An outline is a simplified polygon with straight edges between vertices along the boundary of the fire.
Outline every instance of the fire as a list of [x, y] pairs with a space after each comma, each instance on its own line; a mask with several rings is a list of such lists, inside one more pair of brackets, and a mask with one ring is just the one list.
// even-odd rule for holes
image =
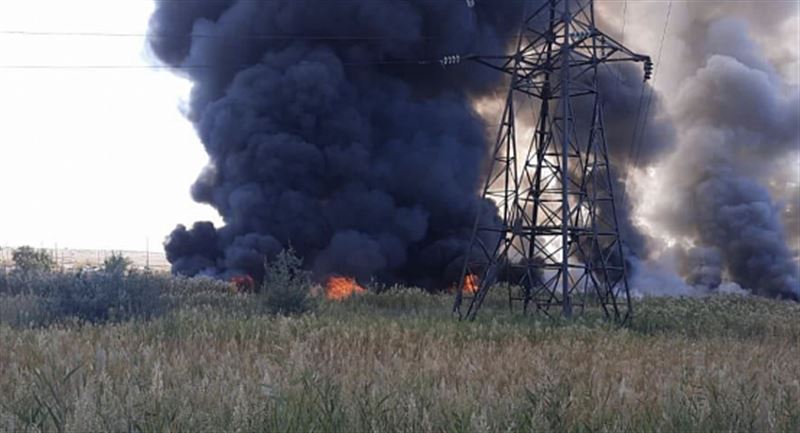
[[239, 275], [231, 277], [230, 282], [232, 285], [232, 290], [234, 293], [238, 293], [253, 292], [255, 289], [255, 281], [251, 276], [247, 275]]
[[472, 294], [476, 293], [479, 289], [480, 283], [478, 276], [473, 274], [467, 274], [464, 279], [463, 290], [465, 293]]
[[348, 298], [354, 294], [358, 294], [366, 292], [366, 290], [358, 284], [354, 278], [335, 276], [328, 278], [326, 289], [326, 297], [331, 300], [340, 301]]

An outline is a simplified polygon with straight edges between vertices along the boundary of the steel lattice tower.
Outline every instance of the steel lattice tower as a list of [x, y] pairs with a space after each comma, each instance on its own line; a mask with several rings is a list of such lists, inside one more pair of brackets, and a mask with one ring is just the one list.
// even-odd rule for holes
[[[648, 56], [636, 54], [595, 27], [594, 5], [592, 0], [549, 0], [524, 20], [514, 54], [493, 56], [449, 56], [443, 60], [443, 65], [471, 59], [509, 75], [510, 84], [482, 196], [493, 202], [499, 210], [497, 219], [477, 217], [456, 296], [454, 310], [462, 318], [473, 319], [492, 286], [500, 280], [520, 290], [509, 289], [509, 305], [521, 301], [525, 312], [531, 307], [550, 315], [557, 309], [564, 317], [571, 317], [575, 308], [582, 310], [586, 305], [600, 305], [608, 318], [625, 323], [631, 315], [630, 296], [617, 218], [604, 124], [602, 99], [598, 91], [598, 69], [604, 64], [627, 61], [644, 62], [645, 81], [651, 76], [652, 64]], [[526, 121], [529, 137], [523, 138]], [[531, 102], [531, 108], [526, 110], [522, 105]]]

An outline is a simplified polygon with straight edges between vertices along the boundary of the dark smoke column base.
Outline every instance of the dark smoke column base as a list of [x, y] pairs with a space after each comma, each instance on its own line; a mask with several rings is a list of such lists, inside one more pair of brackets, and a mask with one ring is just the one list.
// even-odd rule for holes
[[[649, 57], [634, 53], [595, 28], [593, 1], [584, 0], [551, 0], [527, 17], [521, 29], [515, 54], [499, 56], [462, 56], [510, 75], [510, 86], [483, 192], [483, 197], [496, 203], [503, 225], [487, 224], [481, 219], [476, 220], [453, 310], [461, 318], [474, 319], [491, 287], [499, 280], [521, 289], [519, 293], [509, 292], [509, 305], [522, 301], [524, 313], [533, 308], [551, 316], [559, 313], [568, 318], [590, 306], [599, 306], [608, 318], [620, 323], [627, 323], [633, 314], [613, 190], [603, 115], [603, 103], [598, 91], [598, 69], [601, 65], [625, 61], [644, 62], [646, 81], [653, 66]], [[522, 132], [517, 126], [520, 116], [536, 112], [536, 126], [529, 145], [516, 146]], [[534, 107], [525, 111], [526, 102]], [[480, 284], [473, 288], [476, 276]]]

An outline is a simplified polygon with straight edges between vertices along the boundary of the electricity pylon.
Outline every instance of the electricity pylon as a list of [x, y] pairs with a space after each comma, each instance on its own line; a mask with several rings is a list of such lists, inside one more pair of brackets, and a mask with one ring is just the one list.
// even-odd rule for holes
[[[456, 296], [454, 310], [461, 318], [474, 319], [489, 290], [500, 280], [516, 290], [509, 289], [509, 305], [521, 301], [525, 312], [532, 306], [550, 316], [557, 309], [565, 317], [571, 317], [575, 309], [582, 311], [588, 305], [600, 306], [608, 318], [625, 323], [632, 313], [623, 248], [620, 239], [604, 124], [603, 103], [598, 90], [598, 70], [601, 65], [625, 61], [644, 62], [645, 80], [650, 78], [652, 63], [649, 57], [635, 53], [596, 28], [593, 0], [549, 0], [524, 20], [513, 54], [492, 56], [472, 55], [445, 57], [443, 65], [471, 59], [510, 76], [510, 83], [482, 196], [497, 205], [498, 215], [494, 220], [478, 213]], [[466, 300], [468, 308], [461, 311]]]

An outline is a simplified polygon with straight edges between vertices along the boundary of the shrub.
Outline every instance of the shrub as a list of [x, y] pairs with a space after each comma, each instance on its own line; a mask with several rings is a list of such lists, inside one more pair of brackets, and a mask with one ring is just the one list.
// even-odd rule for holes
[[4, 269], [0, 269], [0, 294], [11, 293], [16, 287], [15, 282], [11, 273]]
[[0, 324], [7, 324], [16, 327], [31, 327], [46, 324], [49, 322], [48, 314], [40, 297], [28, 294], [20, 294], [16, 295], [4, 295], [0, 296]]
[[134, 264], [132, 260], [126, 257], [120, 252], [112, 252], [111, 256], [104, 259], [103, 269], [106, 273], [113, 274], [118, 274], [122, 275], [126, 273], [131, 265]]
[[14, 250], [12, 254], [12, 258], [17, 269], [24, 272], [46, 272], [51, 270], [55, 267], [55, 263], [49, 253], [45, 250], [38, 250], [28, 246], [23, 246]]
[[165, 309], [162, 293], [161, 279], [147, 274], [132, 274], [130, 275], [97, 273], [77, 276], [64, 275], [52, 281], [46, 296], [47, 309], [53, 319], [58, 320], [62, 318], [75, 318], [93, 323], [126, 320], [134, 318], [148, 318], [160, 315]]
[[52, 292], [53, 281], [59, 278], [63, 278], [64, 274], [40, 271], [29, 271], [25, 272], [18, 269], [10, 271], [0, 271], [0, 294], [14, 295], [27, 294], [38, 296]]
[[302, 269], [302, 259], [298, 258], [292, 249], [280, 252], [273, 261], [265, 263], [265, 277], [262, 284], [261, 295], [263, 299], [263, 303], [272, 314], [301, 314], [311, 310], [314, 306], [310, 295], [311, 281], [310, 273]]

